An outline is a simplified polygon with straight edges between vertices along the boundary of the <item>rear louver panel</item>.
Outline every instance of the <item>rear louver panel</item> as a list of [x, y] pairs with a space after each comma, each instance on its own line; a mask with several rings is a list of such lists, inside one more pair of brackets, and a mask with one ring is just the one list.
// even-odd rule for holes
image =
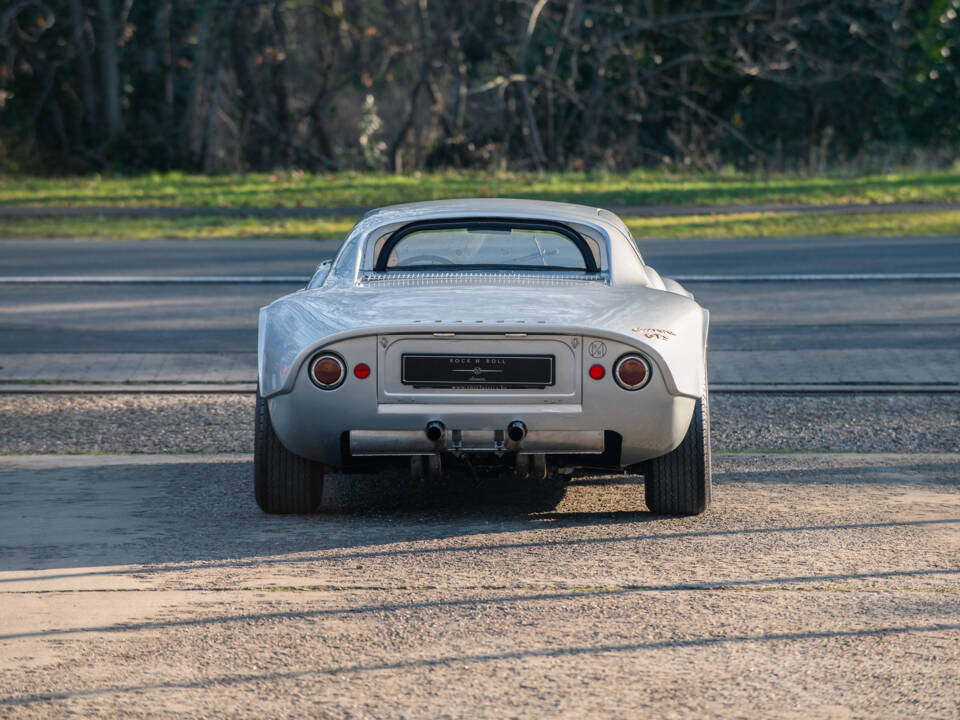
[[543, 287], [573, 285], [585, 282], [594, 282], [607, 283], [606, 277], [601, 273], [567, 272], [516, 272], [512, 271], [488, 272], [479, 271], [435, 272], [418, 271], [414, 272], [390, 271], [388, 272], [367, 272], [362, 275], [359, 282], [360, 286], [373, 285], [380, 287], [411, 287], [463, 285], [498, 285]]

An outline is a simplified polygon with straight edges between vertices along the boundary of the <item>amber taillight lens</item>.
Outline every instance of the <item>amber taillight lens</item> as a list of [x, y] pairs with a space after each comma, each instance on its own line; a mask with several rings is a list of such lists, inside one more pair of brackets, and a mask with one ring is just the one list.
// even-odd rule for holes
[[619, 385], [628, 390], [637, 390], [646, 385], [651, 375], [651, 366], [646, 359], [638, 355], [631, 355], [622, 356], [616, 364], [614, 374]]
[[316, 357], [313, 361], [310, 370], [310, 374], [313, 381], [319, 386], [325, 389], [331, 389], [340, 385], [345, 377], [345, 367], [343, 362], [337, 356], [329, 354], [324, 354]]

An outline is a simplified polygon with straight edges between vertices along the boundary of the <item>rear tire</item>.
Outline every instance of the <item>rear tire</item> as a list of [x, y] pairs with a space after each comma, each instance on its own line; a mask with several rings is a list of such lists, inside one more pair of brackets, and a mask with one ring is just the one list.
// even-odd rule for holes
[[258, 505], [264, 512], [274, 514], [301, 514], [313, 512], [321, 502], [323, 482], [323, 468], [321, 464], [296, 455], [283, 446], [273, 429], [266, 401], [261, 396], [258, 388], [255, 411], [254, 480], [255, 499]]
[[689, 428], [681, 444], [670, 453], [647, 462], [644, 477], [646, 504], [653, 513], [668, 515], [694, 515], [702, 513], [709, 506], [711, 498], [711, 467], [709, 410], [708, 397], [705, 391], [703, 398], [697, 401]]

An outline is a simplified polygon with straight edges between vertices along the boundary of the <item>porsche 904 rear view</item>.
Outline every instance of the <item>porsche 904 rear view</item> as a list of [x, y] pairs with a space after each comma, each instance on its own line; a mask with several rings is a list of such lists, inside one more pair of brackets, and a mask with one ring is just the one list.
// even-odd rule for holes
[[706, 357], [708, 314], [683, 287], [647, 266], [625, 224], [611, 212], [583, 206], [535, 201], [482, 199], [441, 201], [387, 207], [367, 214], [352, 230], [334, 260], [320, 265], [307, 287], [260, 310], [255, 449], [255, 498], [264, 512], [305, 513], [318, 507], [325, 473], [368, 472], [371, 467], [401, 466], [415, 475], [439, 476], [455, 464], [510, 470], [518, 484], [535, 485], [555, 472], [605, 467], [644, 475], [647, 507], [662, 514], [697, 514], [709, 506], [711, 485]]

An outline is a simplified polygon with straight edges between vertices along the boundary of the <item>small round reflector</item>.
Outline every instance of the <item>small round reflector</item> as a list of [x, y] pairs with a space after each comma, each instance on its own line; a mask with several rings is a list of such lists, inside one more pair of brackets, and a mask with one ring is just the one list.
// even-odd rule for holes
[[355, 366], [354, 370], [354, 374], [357, 378], [362, 379], [369, 377], [371, 373], [371, 369], [366, 363], [360, 363]]
[[342, 361], [334, 355], [324, 354], [315, 358], [312, 364], [310, 373], [312, 378], [316, 384], [325, 389], [331, 389], [340, 385], [344, 379], [345, 373], [345, 367]]
[[619, 359], [615, 367], [614, 373], [617, 381], [623, 388], [630, 390], [635, 390], [641, 388], [648, 382], [651, 375], [651, 369], [647, 360], [639, 355], [626, 355]]
[[599, 364], [595, 364], [590, 367], [588, 372], [590, 377], [595, 380], [601, 380], [605, 375], [605, 370], [603, 366]]

